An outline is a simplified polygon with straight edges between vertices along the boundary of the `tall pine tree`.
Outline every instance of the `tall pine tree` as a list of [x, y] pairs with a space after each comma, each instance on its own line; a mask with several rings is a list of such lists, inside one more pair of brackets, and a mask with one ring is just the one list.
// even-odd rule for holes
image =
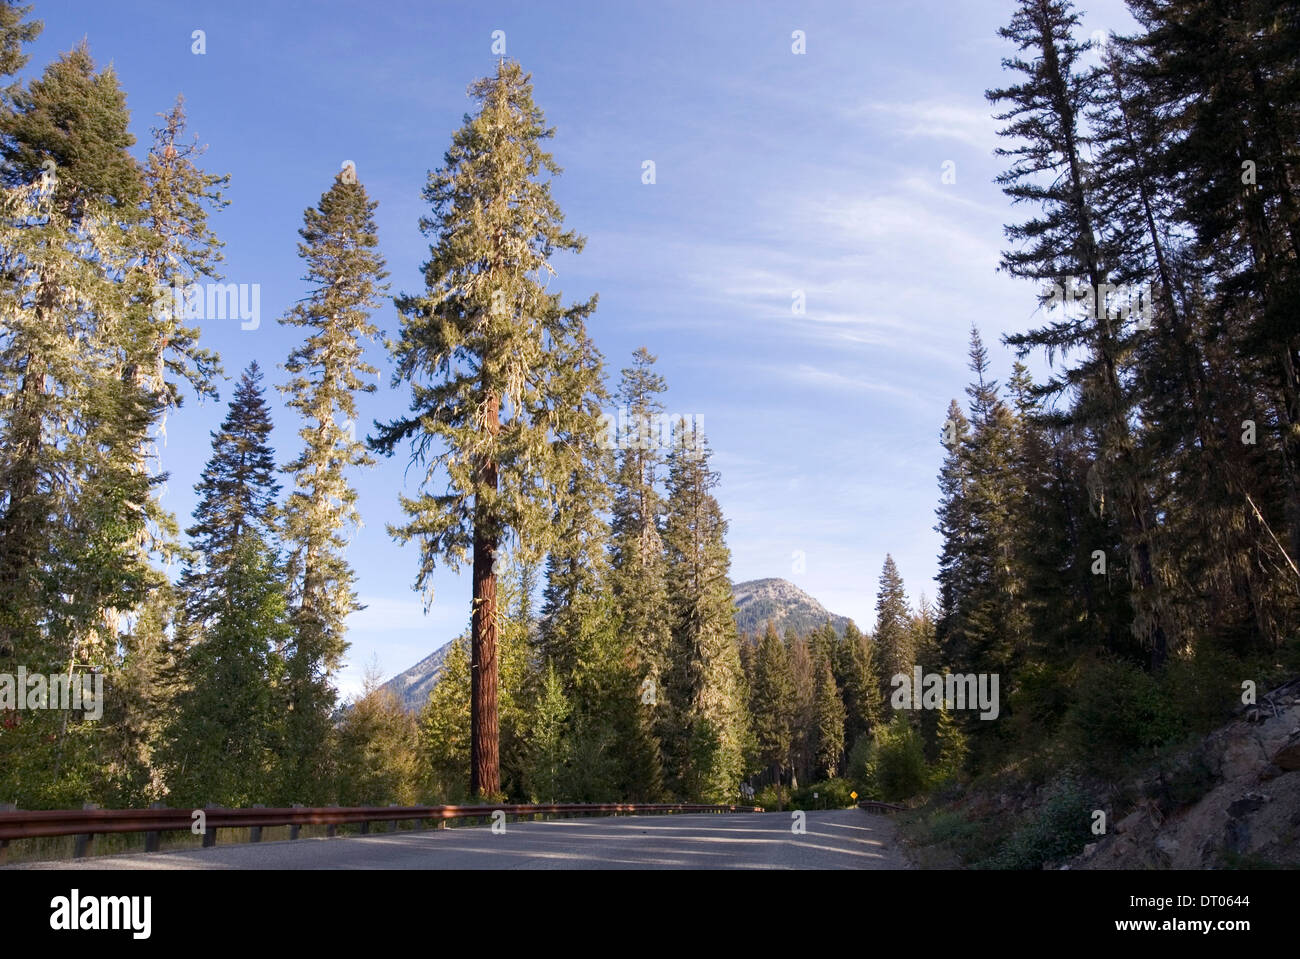
[[897, 675], [911, 676], [916, 660], [916, 651], [913, 645], [914, 636], [910, 627], [910, 613], [903, 582], [892, 556], [886, 555], [879, 579], [876, 606], [876, 621], [872, 637], [880, 665], [880, 676], [882, 696], [886, 702], [891, 702], [892, 679]]
[[777, 634], [773, 623], [769, 621], [754, 653], [754, 678], [751, 686], [749, 703], [752, 731], [756, 741], [759, 759], [771, 770], [777, 783], [782, 781], [781, 776], [790, 759], [795, 703], [795, 689], [787, 650]]
[[186, 564], [179, 583], [185, 607], [177, 633], [174, 716], [163, 757], [171, 799], [175, 803], [243, 805], [266, 800], [276, 787], [283, 728], [277, 693], [283, 679], [282, 652], [289, 638], [285, 585], [275, 535], [276, 469], [268, 440], [272, 426], [260, 383], [262, 377], [255, 361], [241, 377], [222, 427], [213, 433], [212, 454], [195, 489], [200, 498], [188, 533], [196, 556]]
[[284, 509], [283, 534], [287, 546], [293, 637], [287, 656], [285, 682], [287, 794], [307, 803], [319, 801], [324, 788], [321, 773], [330, 756], [327, 741], [337, 694], [330, 682], [347, 647], [345, 636], [347, 616], [360, 608], [353, 586], [355, 575], [344, 555], [350, 532], [360, 524], [355, 491], [345, 471], [374, 464], [354, 434], [357, 394], [374, 392], [376, 369], [365, 360], [365, 347], [378, 333], [369, 316], [380, 302], [385, 274], [374, 222], [375, 204], [353, 173], [340, 172], [317, 206], [305, 212], [298, 253], [305, 262], [310, 293], [283, 317], [281, 323], [306, 330], [306, 340], [291, 353], [284, 367], [291, 377], [282, 390], [303, 421], [299, 434], [304, 448], [285, 468], [295, 482]]
[[[534, 556], [545, 554], [554, 539], [553, 517], [564, 510], [574, 472], [582, 466], [581, 450], [554, 437], [576, 435], [600, 420], [594, 397], [600, 360], [586, 333], [585, 320], [595, 307], [595, 299], [565, 307], [544, 281], [556, 251], [581, 251], [583, 238], [562, 228], [562, 215], [543, 176], [560, 170], [542, 143], [553, 134], [533, 100], [531, 80], [516, 63], [501, 60], [495, 75], [478, 81], [469, 88], [480, 109], [455, 134], [442, 168], [431, 173], [424, 194], [433, 212], [421, 220], [421, 230], [435, 239], [424, 268], [425, 292], [396, 299], [403, 318], [401, 334], [392, 346], [395, 383], [412, 385], [411, 414], [381, 427], [373, 445], [386, 455], [410, 440], [414, 461], [426, 467], [424, 491], [400, 500], [411, 521], [391, 529], [399, 540], [421, 542], [420, 586], [426, 584], [437, 560], [456, 566], [473, 555], [471, 793], [493, 795], [500, 791], [496, 579], [494, 565], [509, 536], [517, 539], [516, 548]], [[446, 493], [433, 493], [426, 488], [442, 481], [445, 472]]]
[[[1068, 420], [1092, 432], [1097, 456], [1090, 468], [1097, 506], [1115, 515], [1126, 547], [1135, 611], [1133, 630], [1150, 651], [1152, 665], [1163, 664], [1172, 643], [1155, 542], [1148, 472], [1130, 424], [1131, 402], [1125, 379], [1131, 343], [1125, 323], [1136, 325], [1141, 317], [1116, 311], [1106, 291], [1114, 284], [1109, 265], [1116, 257], [1114, 237], [1098, 213], [1094, 174], [1085, 157], [1090, 141], [1084, 120], [1087, 108], [1098, 96], [1101, 68], [1081, 63], [1089, 45], [1073, 38], [1080, 19], [1069, 0], [1022, 0], [1008, 25], [998, 33], [1034, 56], [1004, 58], [1003, 67], [1024, 74], [1022, 83], [986, 92], [987, 99], [1007, 108], [996, 118], [1008, 124], [999, 132], [1016, 145], [997, 152], [1015, 158], [1010, 168], [997, 178], [1012, 201], [1038, 204], [1040, 216], [1006, 228], [1007, 238], [1018, 247], [1004, 252], [1001, 267], [1014, 276], [1048, 283], [1052, 288], [1042, 299], [1060, 303], [1060, 315], [1045, 327], [1006, 338], [1022, 355], [1041, 347], [1051, 359], [1077, 350], [1084, 354], [1039, 389], [1045, 397], [1072, 390], [1075, 401]], [[1086, 286], [1082, 305], [1073, 301], [1080, 282]]]
[[719, 478], [708, 466], [711, 453], [703, 436], [680, 420], [668, 459], [668, 499], [664, 538], [667, 567], [668, 611], [672, 632], [672, 664], [667, 683], [674, 735], [668, 750], [678, 793], [693, 800], [719, 802], [733, 798], [740, 780], [745, 727], [742, 674], [729, 573], [730, 553], [725, 543], [727, 525], [712, 491]]

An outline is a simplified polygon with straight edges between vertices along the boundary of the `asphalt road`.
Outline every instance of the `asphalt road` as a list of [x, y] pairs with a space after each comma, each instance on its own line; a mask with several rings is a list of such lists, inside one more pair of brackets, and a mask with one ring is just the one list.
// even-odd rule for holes
[[508, 823], [504, 834], [493, 833], [489, 826], [239, 845], [159, 853], [121, 855], [79, 860], [15, 865], [19, 869], [747, 869], [907, 869], [893, 822], [887, 816], [850, 809], [806, 812], [805, 833], [795, 835], [791, 813], [656, 815]]

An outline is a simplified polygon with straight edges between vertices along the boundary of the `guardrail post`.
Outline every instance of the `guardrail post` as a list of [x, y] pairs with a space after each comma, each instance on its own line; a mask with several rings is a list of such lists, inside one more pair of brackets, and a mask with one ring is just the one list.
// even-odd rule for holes
[[[4, 865], [7, 859], [9, 840], [0, 840], [0, 865]], [[0, 803], [0, 812], [10, 812], [17, 811], [16, 804], [10, 803]]]
[[[156, 830], [146, 831], [145, 838], [145, 852], [158, 852], [160, 849], [160, 839], [161, 833]], [[151, 802], [149, 808], [152, 809], [160, 809], [165, 808], [164, 804], [160, 802]]]
[[[327, 838], [335, 838], [337, 834], [337, 825], [332, 823], [327, 825]], [[338, 808], [338, 803], [330, 804], [329, 808]]]
[[[83, 858], [93, 851], [94, 833], [77, 834], [74, 841], [74, 858]], [[83, 803], [82, 810], [91, 810], [99, 808], [96, 803]]]
[[[203, 848], [211, 848], [215, 846], [217, 841], [217, 834], [216, 827], [210, 826], [206, 826], [204, 833], [202, 843]], [[207, 809], [212, 809], [219, 808], [211, 803], [207, 803], [204, 808]]]
[[[400, 821], [394, 820], [390, 820], [386, 831], [393, 832], [400, 831]], [[397, 803], [390, 803], [388, 808], [396, 808], [400, 805]]]
[[[262, 841], [262, 826], [251, 826], [249, 841], [252, 843], [257, 843]], [[258, 803], [254, 803], [251, 808], [265, 808], [264, 804]]]
[[[300, 833], [300, 825], [295, 823], [290, 825], [290, 840], [298, 840]], [[291, 808], [303, 808], [301, 803], [293, 803]]]

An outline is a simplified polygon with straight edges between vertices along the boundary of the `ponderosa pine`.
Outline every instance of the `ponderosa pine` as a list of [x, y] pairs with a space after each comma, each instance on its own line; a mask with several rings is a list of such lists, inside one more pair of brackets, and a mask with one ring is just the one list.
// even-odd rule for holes
[[[554, 515], [565, 510], [571, 476], [582, 465], [581, 450], [555, 440], [556, 435], [575, 435], [600, 418], [594, 397], [600, 362], [584, 328], [596, 299], [564, 307], [561, 294], [547, 288], [554, 253], [581, 251], [584, 239], [565, 228], [545, 175], [561, 171], [542, 145], [553, 133], [533, 100], [531, 81], [517, 63], [501, 60], [495, 75], [475, 82], [469, 89], [479, 108], [455, 134], [442, 167], [431, 173], [424, 194], [432, 209], [420, 229], [434, 240], [424, 269], [425, 291], [396, 298], [403, 317], [400, 335], [392, 345], [395, 385], [411, 385], [411, 414], [381, 426], [373, 443], [385, 455], [409, 440], [414, 462], [425, 467], [425, 490], [400, 500], [410, 522], [390, 528], [400, 542], [416, 539], [422, 548], [418, 585], [424, 587], [439, 560], [456, 567], [473, 556], [471, 793], [490, 796], [500, 792], [496, 576], [493, 565], [512, 536], [517, 550], [537, 558], [554, 543]], [[429, 491], [445, 472], [446, 492]]]

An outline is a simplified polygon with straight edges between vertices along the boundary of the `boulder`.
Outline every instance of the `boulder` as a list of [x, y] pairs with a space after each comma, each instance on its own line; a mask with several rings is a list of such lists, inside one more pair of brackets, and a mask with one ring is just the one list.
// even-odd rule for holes
[[1300, 735], [1292, 735], [1274, 754], [1271, 761], [1273, 765], [1284, 771], [1288, 772], [1300, 770]]
[[1255, 773], [1258, 769], [1263, 758], [1260, 744], [1252, 730], [1243, 727], [1233, 730], [1233, 734], [1225, 738], [1219, 764], [1219, 772], [1223, 779], [1232, 780]]

